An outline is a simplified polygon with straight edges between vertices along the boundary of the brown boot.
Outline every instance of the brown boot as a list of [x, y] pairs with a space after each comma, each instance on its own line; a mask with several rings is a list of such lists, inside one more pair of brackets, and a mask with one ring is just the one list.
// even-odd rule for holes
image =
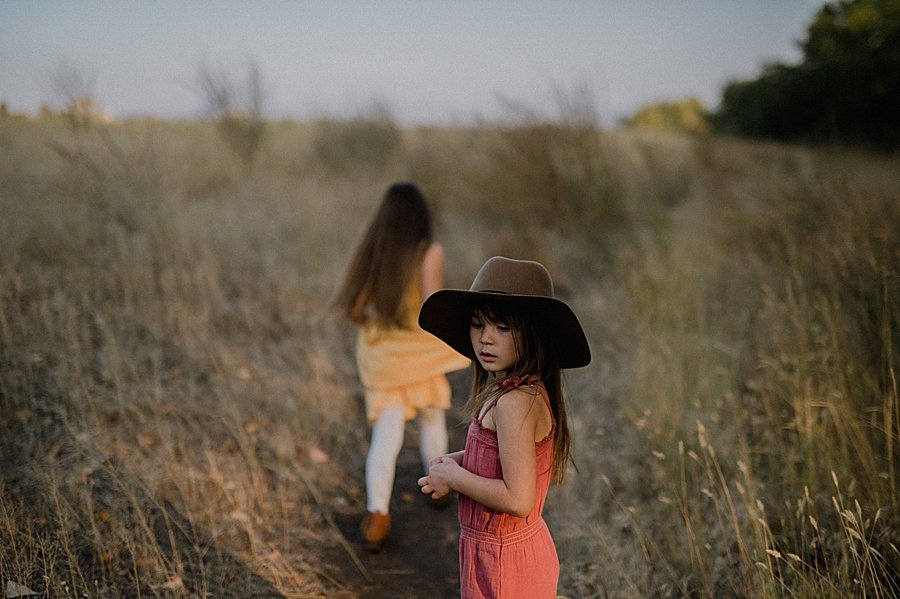
[[364, 518], [362, 524], [362, 530], [365, 549], [371, 552], [375, 552], [379, 551], [389, 536], [391, 525], [391, 520], [390, 515], [379, 512], [368, 512]]

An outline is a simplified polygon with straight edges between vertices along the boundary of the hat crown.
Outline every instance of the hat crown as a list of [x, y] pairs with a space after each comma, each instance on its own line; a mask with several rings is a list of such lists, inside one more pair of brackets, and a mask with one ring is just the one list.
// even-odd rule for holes
[[499, 256], [495, 256], [487, 261], [479, 271], [470, 287], [470, 291], [486, 293], [494, 293], [514, 295], [554, 297], [554, 291], [551, 276], [545, 267], [538, 262], [526, 260], [516, 260]]

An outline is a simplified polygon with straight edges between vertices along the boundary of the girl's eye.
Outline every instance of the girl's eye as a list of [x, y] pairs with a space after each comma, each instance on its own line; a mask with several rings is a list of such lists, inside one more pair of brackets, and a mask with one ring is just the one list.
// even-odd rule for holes
[[508, 332], [511, 330], [509, 326], [504, 324], [500, 324], [496, 325], [497, 330], [503, 332]]
[[470, 324], [471, 328], [475, 329], [479, 329], [483, 328], [483, 327], [482, 323], [476, 321], [472, 321]]

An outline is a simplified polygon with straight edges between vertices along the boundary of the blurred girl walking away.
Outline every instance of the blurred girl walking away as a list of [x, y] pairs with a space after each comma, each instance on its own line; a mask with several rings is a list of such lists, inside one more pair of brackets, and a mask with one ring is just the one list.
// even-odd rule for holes
[[362, 527], [364, 544], [369, 551], [378, 551], [389, 537], [391, 525], [389, 509], [398, 455], [402, 446], [406, 421], [417, 417], [420, 433], [420, 455], [426, 472], [431, 460], [447, 451], [446, 409], [450, 407], [451, 389], [445, 373], [468, 367], [471, 362], [419, 327], [416, 318], [424, 299], [443, 286], [444, 256], [442, 246], [433, 240], [431, 212], [424, 196], [414, 183], [391, 184], [355, 252], [335, 301], [335, 306], [359, 327], [356, 346], [356, 357], [360, 379], [365, 391], [366, 414], [372, 429], [365, 470], [367, 511]]
[[486, 261], [468, 290], [441, 290], [428, 297], [420, 311], [419, 324], [474, 362], [473, 392], [467, 407], [472, 417], [464, 450], [433, 459], [427, 476], [418, 479], [422, 492], [438, 499], [453, 491], [459, 492], [460, 548], [459, 552], [461, 595], [464, 599], [483, 598], [556, 598], [559, 566], [555, 545], [541, 514], [550, 482], [562, 483], [570, 456], [570, 443], [560, 369], [586, 366], [591, 359], [588, 341], [576, 316], [568, 305], [555, 298], [551, 277], [545, 267], [537, 262], [496, 257]]

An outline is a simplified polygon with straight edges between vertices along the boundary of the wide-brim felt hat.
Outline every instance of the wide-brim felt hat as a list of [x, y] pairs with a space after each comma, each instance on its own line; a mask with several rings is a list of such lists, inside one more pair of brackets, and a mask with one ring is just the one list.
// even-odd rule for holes
[[550, 274], [542, 264], [528, 260], [516, 260], [496, 255], [488, 260], [478, 272], [469, 290], [445, 289], [436, 291], [425, 300], [419, 314], [418, 322], [423, 329], [438, 337], [458, 352], [471, 359], [476, 360], [470, 337], [470, 324], [473, 307], [484, 305], [525, 313], [535, 318], [546, 342], [551, 343], [561, 368], [575, 368], [589, 365], [592, 355], [585, 333], [575, 313], [565, 302], [556, 298]]

